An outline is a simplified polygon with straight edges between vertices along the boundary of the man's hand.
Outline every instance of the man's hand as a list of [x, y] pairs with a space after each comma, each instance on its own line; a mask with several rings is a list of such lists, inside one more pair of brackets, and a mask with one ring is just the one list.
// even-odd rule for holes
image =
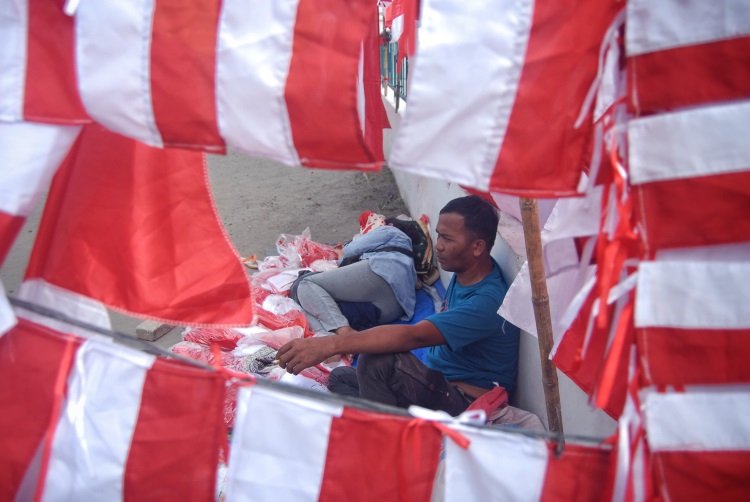
[[342, 259], [344, 255], [344, 245], [340, 242], [334, 246], [333, 245], [333, 249], [336, 254], [338, 258], [338, 261]]
[[317, 338], [299, 338], [291, 340], [279, 349], [277, 353], [278, 363], [280, 367], [287, 370], [287, 372], [297, 375], [306, 368], [316, 365], [331, 356], [336, 354], [331, 349], [330, 337], [321, 337]]

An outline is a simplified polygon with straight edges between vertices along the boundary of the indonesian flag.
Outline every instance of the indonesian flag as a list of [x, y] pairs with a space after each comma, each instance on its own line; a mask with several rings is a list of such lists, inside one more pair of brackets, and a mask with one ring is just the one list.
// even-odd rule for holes
[[649, 383], [657, 385], [726, 384], [750, 382], [750, 371], [747, 362], [750, 357], [750, 311], [747, 307], [750, 290], [747, 278], [750, 273], [750, 245], [740, 245], [687, 249], [660, 254], [655, 261], [643, 261], [639, 267], [636, 297], [635, 322], [643, 378]]
[[463, 0], [425, 0], [422, 5], [417, 62], [411, 77], [408, 110], [401, 124], [389, 161], [391, 167], [419, 175], [437, 178], [486, 191], [495, 191], [530, 196], [562, 196], [576, 193], [582, 172], [588, 167], [593, 128], [592, 111], [587, 104], [587, 95], [595, 82], [599, 68], [601, 47], [623, 3], [612, 0], [588, 0], [572, 3], [549, 0], [508, 3], [500, 0], [467, 1]]
[[365, 142], [375, 156], [378, 161], [384, 161], [384, 153], [383, 130], [390, 127], [389, 121], [382, 96], [381, 85], [381, 40], [379, 31], [378, 16], [377, 10], [373, 10], [362, 46], [362, 53], [360, 65], [360, 99], [359, 103], [360, 117]]
[[223, 433], [222, 414], [224, 379], [217, 374], [167, 361], [105, 341], [96, 340], [80, 341], [22, 320], [18, 326], [0, 340], [1, 373], [16, 384], [2, 386], [4, 407], [1, 449], [4, 500], [30, 500], [37, 496], [42, 500], [142, 500], [154, 498], [161, 500], [214, 499], [219, 452]]
[[[12, 123], [0, 123], [0, 201], [0, 265], [2, 264], [27, 218], [42, 195], [57, 168], [79, 134], [80, 126], [60, 126], [20, 122]], [[3, 292], [0, 296], [0, 336], [16, 323], [16, 317]]]
[[4, 0], [1, 5], [0, 28], [0, 72], [0, 121], [15, 122], [24, 120], [63, 124], [77, 124], [90, 122], [82, 106], [77, 88], [74, 58], [75, 34], [74, 20], [62, 12], [66, 0]]
[[359, 106], [358, 77], [362, 44], [376, 6], [368, 0], [289, 0], [270, 2], [259, 0], [147, 0], [142, 2], [82, 1], [76, 13], [76, 62], [80, 92], [85, 108], [93, 118], [110, 129], [153, 146], [175, 146], [222, 152], [225, 144], [249, 154], [273, 159], [287, 164], [340, 169], [377, 169], [381, 163], [364, 143]]
[[62, 161], [80, 132], [80, 126], [60, 126], [26, 123], [0, 123], [0, 200], [0, 265], [3, 262], [18, 233]]
[[729, 0], [712, 2], [664, 0], [659, 2], [629, 1], [627, 8], [627, 66], [631, 85], [629, 104], [638, 117], [628, 123], [629, 164], [644, 240], [649, 250], [730, 243], [750, 240], [750, 220], [741, 216], [750, 212], [750, 150], [747, 143], [750, 131], [750, 4]]
[[357, 499], [371, 501], [396, 500], [430, 501], [440, 453], [441, 432], [433, 423], [422, 420], [364, 412], [333, 403], [255, 386], [241, 389], [238, 401], [238, 412], [233, 433], [226, 487], [227, 500], [237, 501], [266, 500], [287, 500], [304, 501]]
[[229, 241], [218, 218], [208, 187], [204, 156], [198, 152], [170, 149], [156, 149], [110, 132], [97, 124], [86, 125], [53, 180], [20, 295], [29, 301], [51, 296], [50, 307], [87, 320], [86, 312], [97, 308], [82, 303], [90, 300], [138, 316], [182, 324], [219, 324], [245, 327], [253, 322], [253, 307], [249, 284], [238, 254]]
[[385, 8], [385, 25], [391, 28], [391, 42], [398, 42], [398, 56], [399, 72], [401, 63], [404, 58], [413, 56], [416, 51], [417, 23], [419, 16], [419, 12], [420, 4], [419, 0], [395, 0]]
[[461, 426], [455, 428], [468, 438], [471, 443], [468, 449], [463, 449], [450, 441], [446, 441], [445, 472], [445, 499], [467, 501], [505, 500], [524, 501], [597, 501], [607, 499], [609, 494], [609, 480], [608, 473], [611, 450], [567, 444], [557, 453], [555, 446], [547, 443], [543, 440], [512, 433], [494, 430], [483, 430]]
[[745, 387], [715, 387], [710, 390], [698, 390], [681, 393], [666, 393], [648, 392], [643, 401], [647, 439], [651, 454], [651, 463], [658, 493], [665, 500], [745, 500], [750, 490], [750, 478], [747, 473], [750, 462], [750, 427], [747, 417], [750, 412], [750, 391]]

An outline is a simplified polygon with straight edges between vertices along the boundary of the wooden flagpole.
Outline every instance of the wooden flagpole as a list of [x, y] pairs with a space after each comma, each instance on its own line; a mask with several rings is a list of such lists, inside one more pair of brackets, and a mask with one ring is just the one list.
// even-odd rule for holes
[[553, 346], [553, 336], [545, 272], [543, 262], [543, 253], [537, 200], [529, 198], [519, 198], [531, 282], [533, 309], [534, 309], [542, 371], [543, 382], [549, 431], [554, 433], [563, 434], [563, 429], [560, 399], [556, 369], [549, 358], [550, 353]]

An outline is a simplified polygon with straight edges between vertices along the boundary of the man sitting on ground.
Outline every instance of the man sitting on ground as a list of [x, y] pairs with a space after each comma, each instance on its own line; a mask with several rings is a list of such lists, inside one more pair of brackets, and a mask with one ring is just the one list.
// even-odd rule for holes
[[[278, 352], [280, 366], [295, 374], [336, 354], [360, 353], [358, 367], [337, 367], [329, 377], [329, 389], [334, 392], [360, 397], [395, 406], [406, 407], [413, 404], [428, 408], [443, 410], [454, 416], [460, 414], [477, 398], [498, 385], [511, 392], [515, 384], [518, 356], [519, 330], [497, 314], [508, 287], [497, 262], [489, 254], [495, 240], [498, 218], [495, 208], [476, 195], [451, 200], [441, 211], [436, 230], [438, 236], [435, 248], [438, 261], [443, 270], [453, 272], [442, 310], [413, 325], [384, 325], [357, 332], [319, 338], [295, 339], [283, 346]], [[420, 347], [431, 347], [424, 364], [409, 351]]]

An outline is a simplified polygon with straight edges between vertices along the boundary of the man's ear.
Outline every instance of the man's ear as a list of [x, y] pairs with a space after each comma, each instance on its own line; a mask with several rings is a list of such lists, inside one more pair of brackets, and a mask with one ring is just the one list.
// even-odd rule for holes
[[482, 255], [485, 251], [487, 246], [486, 242], [482, 239], [478, 239], [474, 241], [472, 250], [475, 257], [478, 257]]

